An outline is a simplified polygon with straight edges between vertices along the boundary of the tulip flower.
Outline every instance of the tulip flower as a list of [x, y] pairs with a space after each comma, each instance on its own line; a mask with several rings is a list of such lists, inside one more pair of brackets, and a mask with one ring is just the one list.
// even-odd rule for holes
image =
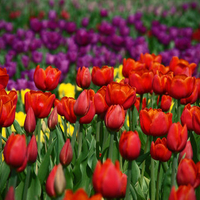
[[149, 70], [153, 71], [154, 75], [155, 74], [159, 72], [163, 74], [167, 74], [169, 71], [169, 67], [167, 67], [158, 62], [152, 62], [149, 68]]
[[145, 109], [141, 110], [139, 115], [141, 127], [142, 131], [147, 135], [158, 136], [163, 136], [167, 134], [170, 127], [172, 123], [172, 113], [163, 113], [161, 109], [143, 108]]
[[108, 109], [106, 113], [104, 121], [105, 121], [105, 124], [108, 129], [112, 131], [119, 131], [122, 126], [123, 126], [125, 119], [125, 112], [122, 106], [118, 105], [111, 105]]
[[166, 85], [168, 94], [172, 97], [176, 99], [186, 98], [190, 96], [192, 93], [194, 89], [195, 85], [195, 77], [189, 77], [185, 75], [181, 74], [183, 75], [177, 75], [172, 78], [168, 77], [167, 83]]
[[188, 159], [192, 159], [193, 157], [193, 151], [192, 146], [190, 141], [187, 141], [185, 148], [179, 153], [178, 163], [179, 162], [180, 162], [183, 157]]
[[55, 165], [49, 175], [46, 182], [46, 190], [47, 194], [51, 197], [55, 197], [60, 195], [64, 192], [66, 184], [65, 176], [63, 171], [62, 166], [61, 164], [57, 164], [59, 165]]
[[[136, 101], [135, 101], [134, 105], [139, 113], [140, 101], [140, 97], [136, 97]], [[147, 105], [146, 98], [143, 98], [142, 101], [142, 109], [146, 108]]]
[[58, 114], [65, 117], [65, 119], [71, 123], [75, 123], [77, 118], [75, 114], [74, 113], [74, 105], [76, 101], [74, 98], [70, 97], [63, 97], [61, 100], [55, 99], [54, 106], [58, 107], [57, 108]]
[[156, 160], [158, 160], [164, 162], [168, 161], [171, 157], [172, 153], [167, 147], [167, 139], [165, 138], [159, 139], [161, 138], [157, 138], [157, 141], [156, 139], [155, 144], [152, 140], [150, 151], [151, 157]]
[[200, 99], [200, 78], [196, 78], [196, 83], [198, 94], [198, 99]]
[[[168, 95], [162, 95], [160, 105], [160, 109], [161, 107], [162, 111], [166, 112], [170, 109], [172, 101], [172, 97], [171, 97]], [[157, 102], [157, 106], [159, 104], [160, 96], [158, 96]]]
[[5, 89], [8, 83], [9, 77], [9, 75], [7, 73], [7, 72], [6, 68], [0, 68], [0, 89]]
[[189, 159], [185, 158], [181, 160], [178, 166], [177, 174], [176, 179], [177, 177], [177, 182], [179, 186], [182, 185], [187, 185], [189, 184], [193, 186], [195, 183], [197, 176], [197, 169], [195, 164], [193, 160], [191, 159]]
[[186, 125], [182, 126], [179, 122], [175, 123], [174, 123], [170, 126], [167, 137], [167, 147], [173, 152], [180, 152], [185, 148], [187, 141], [188, 135], [187, 131], [187, 127]]
[[150, 93], [152, 90], [152, 86], [153, 78], [154, 76], [152, 71], [150, 71], [143, 69], [144, 70], [131, 71], [129, 74], [129, 83], [131, 86], [136, 88], [136, 93], [139, 94]]
[[57, 86], [59, 82], [61, 74], [61, 71], [56, 68], [52, 68], [51, 66], [48, 66], [45, 70], [43, 69], [38, 65], [35, 70], [34, 75], [34, 81], [37, 88], [44, 91], [45, 90], [50, 91], [54, 90]]
[[49, 117], [47, 123], [50, 130], [54, 130], [55, 129], [58, 122], [58, 118], [57, 107], [54, 107], [54, 108]]
[[73, 150], [70, 142], [70, 138], [69, 140], [68, 138], [61, 150], [59, 158], [60, 158], [60, 161], [63, 166], [67, 166], [71, 163], [73, 156]]
[[34, 134], [31, 138], [31, 139], [27, 147], [27, 160], [29, 163], [33, 163], [35, 162], [37, 158], [38, 152], [37, 144], [35, 135]]
[[86, 89], [90, 86], [91, 80], [91, 75], [89, 69], [90, 68], [83, 67], [81, 68], [79, 68], [76, 76], [76, 84], [80, 87], [84, 89]]
[[103, 66], [102, 68], [96, 67], [94, 66], [92, 70], [92, 81], [95, 85], [100, 86], [107, 85], [111, 82], [113, 81], [114, 75], [114, 69], [113, 67]]
[[196, 197], [194, 189], [191, 185], [182, 185], [178, 187], [178, 188], [176, 192], [175, 186], [173, 186], [170, 193], [169, 200], [196, 200]]
[[138, 157], [140, 153], [141, 145], [140, 139], [137, 131], [124, 131], [121, 136], [120, 138], [119, 145], [119, 150], [121, 155], [124, 159], [129, 160], [129, 161], [134, 160]]
[[4, 200], [15, 200], [15, 192], [13, 186], [11, 186], [8, 191]]
[[2, 127], [6, 127], [11, 126], [14, 121], [15, 117], [16, 106], [17, 102], [17, 92], [12, 90], [7, 94], [5, 90], [3, 89], [1, 89], [0, 92], [0, 126]]
[[45, 93], [41, 91], [34, 91], [30, 90], [32, 91], [26, 92], [25, 97], [25, 111], [27, 112], [30, 106], [31, 108], [32, 106], [35, 116], [35, 117], [40, 118], [44, 118], [48, 116], [50, 112], [54, 102], [55, 98], [55, 94], [51, 94], [50, 92], [45, 92]]
[[146, 68], [149, 69], [152, 64], [152, 63], [157, 62], [157, 63], [161, 63], [162, 57], [161, 55], [157, 55], [157, 56], [154, 54], [144, 53], [146, 54], [141, 53], [140, 55], [139, 62], [144, 63]]
[[34, 112], [32, 108], [33, 107], [29, 107], [27, 113], [24, 124], [24, 128], [25, 130], [28, 134], [32, 134], [35, 130], [36, 126], [36, 121]]
[[192, 121], [193, 129], [196, 134], [200, 135], [200, 108], [199, 107], [195, 107], [193, 112], [192, 113]]
[[106, 90], [105, 99], [108, 106], [112, 105], [116, 105], [117, 104], [122, 105], [125, 110], [126, 110], [132, 106], [135, 102], [136, 98], [136, 92], [135, 88], [131, 87], [130, 85], [121, 83], [113, 82], [109, 84], [108, 83]]
[[92, 181], [95, 192], [102, 194], [103, 197], [106, 198], [121, 198], [125, 196], [127, 181], [127, 176], [120, 171], [119, 163], [117, 160], [114, 166], [110, 159], [108, 159], [102, 164], [101, 165], [100, 161], [98, 161], [94, 171]]
[[26, 140], [25, 135], [21, 135], [17, 134], [15, 136], [13, 132], [9, 137], [4, 148], [4, 157], [5, 161], [9, 166], [14, 168], [18, 168], [22, 166], [26, 157]]

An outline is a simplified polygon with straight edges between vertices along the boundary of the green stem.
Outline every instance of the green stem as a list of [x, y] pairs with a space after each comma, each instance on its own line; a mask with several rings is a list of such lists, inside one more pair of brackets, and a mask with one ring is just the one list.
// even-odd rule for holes
[[71, 145], [73, 150], [74, 148], [75, 141], [76, 139], [76, 135], [78, 131], [79, 133], [80, 124], [79, 123], [79, 119], [76, 120], [78, 121], [76, 121], [74, 130], [71, 140]]
[[126, 193], [125, 200], [130, 200], [131, 198], [130, 192], [131, 178], [132, 163], [132, 161], [129, 161], [128, 164], [128, 172], [127, 176], [128, 178], [127, 182]]
[[155, 171], [154, 166], [154, 160], [155, 159], [151, 158], [151, 200], [155, 200], [155, 178], [154, 169]]
[[139, 114], [142, 108], [142, 106], [143, 94], [140, 94], [140, 101]]
[[176, 179], [176, 175], [177, 163], [177, 154], [175, 151], [173, 154], [173, 159], [172, 170], [171, 183], [171, 187], [174, 186], [175, 186]]
[[17, 174], [16, 169], [12, 168], [14, 169], [11, 169], [11, 175], [9, 181], [8, 187], [9, 189], [12, 185], [13, 187], [14, 188], [15, 188], [17, 184]]
[[136, 127], [137, 123], [137, 110], [134, 104], [133, 103], [132, 110], [132, 131], [134, 131]]
[[156, 200], [159, 200], [159, 186], [160, 172], [161, 166], [161, 162], [159, 161], [158, 171], [157, 176], [156, 189]]
[[100, 142], [100, 135], [101, 121], [100, 117], [98, 116], [97, 122], [96, 137], [96, 156], [98, 161], [99, 159], [99, 154], [100, 150], [99, 152]]
[[110, 142], [109, 151], [108, 158], [110, 158], [113, 162], [113, 157], [112, 159], [113, 155], [113, 147], [114, 137], [114, 133], [111, 132], [110, 135]]
[[83, 132], [82, 127], [83, 129], [83, 124], [80, 124], [80, 129], [78, 133], [78, 158], [80, 156], [82, 148], [82, 142]]
[[129, 130], [130, 132], [133, 128], [132, 119], [132, 112], [134, 112], [130, 110], [132, 109], [128, 109], [129, 119]]
[[41, 158], [41, 140], [40, 142], [41, 134], [41, 119], [38, 118], [37, 120], [36, 133], [38, 137], [38, 156], [40, 160]]
[[167, 162], [162, 162], [162, 166], [165, 173], [166, 173], [168, 169], [168, 165]]
[[151, 96], [151, 106], [153, 110], [154, 107], [154, 91]]
[[64, 117], [64, 134], [66, 140], [67, 137], [67, 121]]
[[158, 108], [161, 108], [161, 106], [162, 94], [159, 96]]
[[178, 108], [177, 112], [178, 118], [178, 122], [180, 122], [181, 112], [181, 108], [180, 99], [176, 100], [178, 101], [178, 106], [177, 110]]

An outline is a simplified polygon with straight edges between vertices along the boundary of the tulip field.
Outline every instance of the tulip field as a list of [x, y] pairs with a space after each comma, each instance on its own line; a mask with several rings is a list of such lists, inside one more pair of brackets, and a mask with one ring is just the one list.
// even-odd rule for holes
[[196, 1], [159, 1], [155, 0], [125, 1], [57, 0], [40, 1], [36, 0], [22, 1], [8, 1], [2, 0], [0, 4], [0, 155], [0, 200], [138, 200], [200, 200], [200, 20], [200, 3]]

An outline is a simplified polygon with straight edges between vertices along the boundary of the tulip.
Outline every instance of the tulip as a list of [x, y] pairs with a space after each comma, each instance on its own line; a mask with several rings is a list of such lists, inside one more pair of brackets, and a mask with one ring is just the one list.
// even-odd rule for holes
[[187, 141], [185, 148], [181, 151], [179, 155], [178, 162], [180, 162], [183, 157], [188, 159], [192, 159], [193, 157], [193, 151], [192, 146], [190, 141]]
[[8, 95], [4, 89], [1, 89], [0, 92], [0, 126], [2, 127], [6, 127], [11, 126], [14, 121], [15, 117], [16, 106], [17, 102], [17, 92], [15, 91], [10, 91]]
[[33, 163], [35, 162], [37, 158], [38, 152], [37, 144], [35, 135], [34, 134], [31, 138], [31, 139], [27, 147], [27, 160], [29, 163]]
[[[140, 101], [140, 97], [136, 97], [136, 101], [135, 101], [134, 105], [139, 113]], [[146, 102], [146, 98], [143, 98], [142, 101], [142, 109], [146, 108], [147, 104]]]
[[34, 91], [30, 90], [32, 91], [26, 92], [25, 97], [25, 111], [27, 112], [30, 106], [31, 108], [32, 106], [35, 116], [38, 118], [44, 118], [48, 116], [50, 112], [54, 102], [55, 98], [55, 94], [51, 94], [50, 92], [45, 92], [45, 93], [41, 91]]
[[120, 171], [119, 163], [117, 160], [114, 166], [110, 159], [108, 159], [102, 164], [101, 165], [100, 161], [98, 161], [94, 171], [92, 181], [95, 192], [102, 194], [103, 197], [106, 198], [121, 198], [125, 196], [126, 187], [127, 183], [127, 176]]
[[[166, 112], [170, 109], [172, 101], [172, 97], [171, 97], [168, 95], [162, 95], [161, 100], [160, 107], [164, 113], [165, 112]], [[157, 103], [158, 105], [160, 98], [160, 96], [158, 96]]]
[[195, 83], [195, 77], [186, 77], [188, 76], [181, 74], [183, 75], [177, 75], [172, 78], [169, 77], [166, 84], [167, 90], [170, 96], [176, 99], [186, 98], [190, 96], [192, 93], [194, 89]]
[[9, 75], [7, 73], [7, 72], [6, 68], [0, 68], [0, 89], [5, 89], [8, 83], [9, 77]]
[[101, 68], [97, 67], [93, 67], [92, 72], [92, 81], [95, 85], [100, 86], [107, 85], [111, 82], [113, 81], [114, 75], [114, 68], [112, 67], [104, 66]]
[[192, 113], [192, 121], [193, 129], [196, 134], [200, 135], [200, 108], [199, 107], [195, 107], [194, 111]]
[[140, 55], [139, 62], [144, 63], [145, 63], [146, 68], [149, 69], [152, 64], [152, 63], [157, 62], [157, 63], [161, 63], [162, 57], [161, 55], [157, 55], [157, 56], [154, 54], [144, 53], [146, 54], [141, 53]]
[[37, 88], [41, 90], [45, 90], [50, 91], [54, 90], [57, 86], [59, 82], [61, 74], [61, 70], [60, 72], [57, 68], [51, 68], [53, 67], [49, 66], [44, 70], [38, 65], [35, 70], [34, 75], [34, 81]]
[[15, 200], [15, 194], [13, 186], [11, 186], [8, 191], [4, 200]]
[[158, 62], [152, 62], [149, 68], [149, 70], [153, 71], [154, 75], [155, 74], [159, 72], [163, 74], [167, 74], [169, 71], [169, 67], [167, 67]]
[[54, 106], [58, 107], [57, 108], [58, 114], [65, 117], [65, 119], [71, 123], [75, 123], [76, 122], [76, 118], [77, 118], [75, 114], [74, 113], [74, 105], [76, 101], [74, 98], [70, 97], [63, 97], [61, 100], [55, 99]]
[[112, 131], [119, 131], [119, 129], [123, 126], [125, 119], [125, 112], [122, 106], [118, 105], [111, 105], [108, 109], [106, 113], [104, 121], [105, 121], [105, 124], [108, 129]]
[[29, 109], [28, 109], [24, 124], [24, 128], [25, 130], [28, 134], [32, 134], [34, 131], [36, 127], [36, 121], [34, 112], [32, 108], [33, 107], [29, 107]]
[[169, 131], [167, 137], [167, 147], [173, 152], [180, 152], [185, 148], [187, 141], [188, 135], [187, 131], [187, 127], [186, 125], [182, 126], [179, 122], [175, 123], [174, 123], [170, 126]]
[[73, 156], [73, 150], [70, 142], [70, 138], [69, 140], [68, 138], [61, 150], [59, 158], [60, 158], [60, 161], [63, 166], [67, 166], [71, 163]]
[[50, 130], [54, 130], [55, 129], [58, 122], [58, 118], [57, 107], [54, 107], [54, 108], [49, 117], [47, 123]]
[[121, 83], [113, 82], [108, 85], [107, 85], [105, 97], [106, 102], [108, 106], [112, 105], [116, 105], [117, 104], [122, 105], [125, 110], [126, 110], [132, 106], [135, 102], [136, 98], [136, 92], [135, 88], [131, 87], [130, 85]]
[[187, 185], [189, 184], [193, 186], [195, 183], [197, 175], [197, 169], [195, 164], [193, 160], [191, 159], [183, 158], [185, 159], [182, 159], [178, 166], [177, 174], [176, 179], [177, 177], [177, 182], [179, 186], [182, 185]]
[[167, 147], [167, 139], [165, 138], [159, 139], [161, 138], [157, 138], [156, 142], [154, 143], [152, 140], [150, 151], [151, 157], [156, 160], [158, 160], [164, 162], [168, 161], [171, 157], [172, 153]]
[[175, 186], [173, 186], [170, 193], [169, 200], [196, 200], [196, 197], [194, 189], [191, 185], [182, 185], [178, 187], [178, 188], [176, 192]]
[[66, 184], [65, 176], [63, 171], [62, 166], [61, 164], [57, 164], [59, 165], [55, 165], [49, 175], [46, 182], [46, 190], [47, 194], [51, 197], [55, 197], [62, 194], [64, 192]]
[[163, 113], [161, 109], [143, 108], [145, 109], [141, 110], [139, 115], [141, 127], [142, 131], [147, 135], [158, 136], [163, 136], [167, 134], [170, 127], [172, 123], [172, 113]]
[[17, 134], [15, 136], [13, 132], [9, 137], [4, 148], [4, 157], [5, 161], [9, 166], [14, 168], [18, 168], [22, 166], [26, 157], [26, 140], [25, 135], [21, 135]]
[[27, 158], [26, 156], [22, 165], [15, 170], [18, 172], [18, 173], [24, 171], [27, 165]]
[[121, 136], [120, 138], [119, 145], [119, 150], [121, 155], [124, 159], [129, 160], [129, 161], [134, 160], [138, 157], [140, 153], [141, 145], [140, 139], [137, 131], [124, 131]]
[[76, 76], [76, 84], [80, 87], [84, 89], [86, 89], [90, 86], [91, 80], [91, 75], [89, 69], [90, 68], [83, 67], [81, 68], [79, 68]]
[[129, 83], [131, 86], [136, 88], [136, 93], [139, 94], [150, 93], [152, 90], [152, 86], [153, 78], [154, 76], [152, 71], [150, 71], [143, 69], [144, 70], [131, 71], [129, 74]]

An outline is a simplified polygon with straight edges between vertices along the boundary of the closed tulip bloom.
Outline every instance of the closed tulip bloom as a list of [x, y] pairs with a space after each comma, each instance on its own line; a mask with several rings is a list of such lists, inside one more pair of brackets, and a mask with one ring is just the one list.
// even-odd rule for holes
[[200, 135], [200, 107], [195, 107], [194, 111], [192, 113], [192, 121], [193, 129], [196, 134]]
[[61, 71], [56, 68], [52, 68], [51, 66], [48, 66], [45, 70], [43, 69], [38, 65], [35, 70], [34, 75], [34, 81], [37, 88], [44, 91], [45, 90], [50, 91], [54, 90], [57, 86], [59, 82], [61, 74]]
[[167, 147], [173, 152], [180, 152], [185, 148], [187, 141], [188, 135], [187, 131], [187, 127], [186, 125], [182, 126], [178, 121], [177, 123], [173, 123], [170, 127], [167, 137]]
[[108, 129], [112, 131], [119, 131], [122, 126], [123, 126], [125, 119], [125, 112], [122, 106], [120, 105], [111, 105], [108, 109], [106, 113], [104, 121], [105, 121], [105, 124]]
[[8, 191], [4, 200], [15, 200], [15, 196], [14, 187], [12, 186], [11, 185]]
[[121, 136], [120, 138], [119, 145], [119, 150], [122, 157], [127, 160], [135, 160], [140, 154], [141, 144], [139, 136], [137, 131], [124, 131]]
[[75, 123], [77, 118], [74, 112], [74, 105], [76, 101], [74, 98], [70, 97], [63, 97], [61, 100], [55, 99], [54, 106], [58, 107], [57, 108], [58, 114], [65, 117], [65, 119], [71, 123]]
[[165, 138], [159, 139], [161, 138], [157, 138], [157, 141], [156, 139], [155, 144], [152, 140], [150, 151], [151, 157], [156, 160], [158, 160], [164, 162], [168, 161], [171, 157], [172, 153], [167, 147], [167, 139]]
[[37, 158], [38, 152], [37, 144], [35, 135], [34, 134], [31, 138], [31, 139], [27, 147], [27, 160], [29, 163], [33, 163], [35, 162]]
[[98, 161], [94, 171], [92, 180], [94, 189], [96, 193], [100, 193], [104, 198], [121, 198], [125, 196], [126, 187], [127, 183], [127, 176], [120, 171], [119, 163], [117, 160], [114, 166], [110, 159], [107, 159], [102, 165], [100, 161]]
[[9, 77], [9, 75], [7, 73], [7, 72], [6, 68], [0, 68], [0, 89], [5, 89], [8, 83]]
[[171, 126], [172, 122], [172, 113], [163, 113], [161, 109], [143, 108], [145, 109], [141, 110], [139, 115], [141, 127], [142, 131], [147, 135], [158, 136], [163, 136], [167, 134], [170, 126]]
[[7, 95], [7, 92], [3, 89], [1, 89], [0, 92], [0, 126], [2, 127], [6, 127], [11, 126], [14, 121], [15, 117], [16, 106], [17, 102], [17, 92], [12, 90]]
[[112, 105], [116, 105], [117, 104], [122, 105], [125, 110], [126, 110], [131, 107], [135, 103], [136, 97], [136, 92], [135, 88], [131, 87], [130, 85], [121, 83], [113, 82], [108, 85], [107, 84], [105, 99], [108, 106]]
[[129, 77], [129, 73], [133, 70], [136, 70], [145, 69], [145, 64], [140, 62], [136, 62], [135, 60], [130, 58], [126, 59], [124, 57], [123, 62], [123, 64], [122, 73], [125, 78], [128, 78]]
[[10, 167], [17, 168], [21, 167], [26, 157], [26, 140], [25, 135], [21, 135], [17, 134], [15, 136], [13, 132], [9, 137], [4, 148], [4, 157], [5, 161]]
[[191, 185], [182, 185], [178, 187], [178, 188], [176, 192], [175, 186], [173, 186], [170, 193], [169, 200], [196, 200], [196, 197], [194, 189]]
[[55, 98], [55, 94], [49, 93], [51, 92], [33, 91], [28, 91], [30, 92], [26, 92], [25, 97], [25, 111], [27, 112], [30, 107], [32, 107], [35, 115], [35, 117], [40, 118], [44, 118], [48, 116], [50, 112], [54, 102]]
[[189, 62], [183, 59], [179, 59], [178, 57], [174, 56], [171, 60], [169, 66], [170, 70], [173, 71], [174, 75], [183, 74], [185, 74], [187, 76], [192, 76], [192, 75], [194, 72], [197, 65], [194, 63], [189, 64]]
[[96, 67], [94, 66], [92, 70], [92, 81], [95, 85], [100, 86], [106, 85], [113, 81], [114, 75], [114, 69], [113, 67], [103, 66], [102, 68]]
[[76, 76], [76, 84], [80, 87], [84, 89], [86, 89], [90, 86], [91, 80], [91, 75], [89, 70], [90, 69], [83, 66], [82, 68], [79, 68]]
[[177, 175], [176, 177], [178, 185], [180, 186], [181, 185], [187, 185], [189, 184], [193, 186], [195, 183], [197, 176], [197, 169], [195, 164], [193, 160], [191, 159], [190, 159], [185, 158], [181, 160], [178, 166]]
[[50, 130], [54, 130], [55, 129], [58, 122], [58, 116], [57, 107], [54, 107], [54, 108], [50, 115], [49, 116], [47, 123]]
[[24, 128], [27, 133], [27, 134], [31, 134], [35, 131], [36, 125], [36, 121], [34, 112], [32, 108], [33, 107], [29, 107], [27, 112], [24, 124]]
[[168, 93], [170, 96], [176, 99], [186, 98], [190, 96], [192, 93], [194, 89], [195, 83], [195, 77], [189, 77], [185, 75], [181, 74], [183, 75], [177, 75], [172, 78], [169, 77], [167, 81], [167, 85], [166, 85]]
[[131, 86], [136, 88], [136, 93], [139, 94], [150, 93], [152, 90], [152, 86], [153, 78], [154, 76], [152, 71], [146, 70], [138, 70], [136, 71], [131, 71], [129, 74], [129, 83]]
[[61, 150], [59, 158], [60, 158], [60, 161], [63, 166], [67, 166], [71, 163], [73, 156], [73, 151], [70, 141], [70, 139], [67, 139], [64, 145]]
[[192, 146], [190, 141], [187, 141], [185, 148], [179, 153], [178, 163], [179, 162], [180, 162], [183, 157], [188, 159], [192, 159], [193, 157], [193, 151]]
[[[160, 106], [160, 107], [162, 110], [162, 111], [166, 112], [170, 109], [172, 102], [172, 97], [168, 95], [162, 95]], [[158, 104], [160, 97], [159, 95], [157, 101], [157, 106]]]

